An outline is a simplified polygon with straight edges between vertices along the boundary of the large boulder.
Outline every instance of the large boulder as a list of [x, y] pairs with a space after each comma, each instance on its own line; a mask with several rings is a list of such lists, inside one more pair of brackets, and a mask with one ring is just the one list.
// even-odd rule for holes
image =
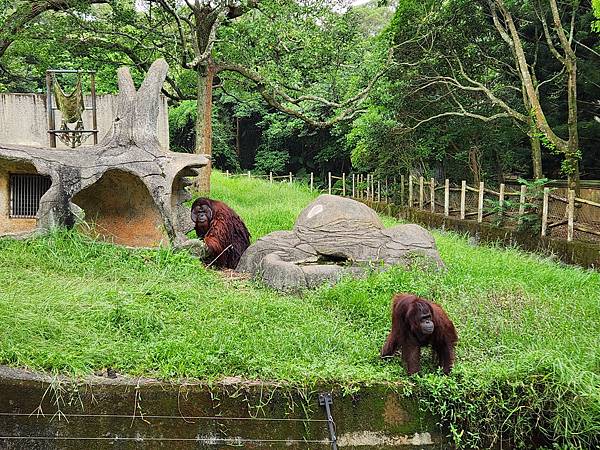
[[398, 264], [408, 267], [418, 259], [433, 268], [442, 268], [443, 264], [432, 236], [426, 229], [414, 224], [404, 224], [385, 229], [377, 214], [370, 207], [351, 199], [329, 195], [321, 195], [301, 212], [292, 231], [278, 231], [265, 236], [249, 247], [242, 256], [236, 270], [250, 273], [270, 286], [283, 291], [292, 291], [315, 287], [326, 282], [333, 284], [346, 275], [360, 276], [370, 269], [383, 269]]

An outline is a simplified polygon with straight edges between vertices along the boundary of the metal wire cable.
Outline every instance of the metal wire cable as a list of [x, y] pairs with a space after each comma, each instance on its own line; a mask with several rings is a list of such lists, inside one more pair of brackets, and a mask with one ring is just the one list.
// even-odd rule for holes
[[0, 436], [0, 440], [64, 440], [73, 441], [77, 440], [86, 441], [94, 440], [103, 441], [136, 441], [140, 442], [149, 441], [178, 441], [195, 442], [218, 443], [293, 443], [321, 444], [326, 445], [332, 442], [326, 439], [320, 440], [286, 439], [257, 439], [235, 438], [176, 438], [154, 437], [84, 437], [50, 436]]
[[[149, 415], [115, 414], [76, 414], [78, 413], [68, 414], [60, 412], [60, 416], [68, 418], [70, 417], [105, 418], [122, 418], [133, 419], [131, 418], [158, 419], [209, 420], [228, 420], [251, 421], [265, 421], [294, 422], [328, 422], [327, 419], [290, 418], [238, 417], [214, 416], [194, 416], [172, 415]], [[54, 413], [50, 414], [22, 413], [0, 412], [0, 416], [12, 416], [43, 417], [55, 415]]]

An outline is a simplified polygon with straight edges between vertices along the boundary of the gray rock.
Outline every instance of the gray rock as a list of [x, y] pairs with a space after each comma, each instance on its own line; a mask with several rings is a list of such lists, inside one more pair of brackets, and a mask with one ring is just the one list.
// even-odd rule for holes
[[369, 269], [382, 269], [399, 264], [407, 268], [417, 261], [423, 265], [441, 269], [443, 265], [432, 236], [426, 229], [414, 224], [403, 224], [385, 230], [375, 211], [363, 204], [351, 199], [329, 195], [321, 195], [301, 212], [292, 231], [277, 231], [260, 239], [245, 251], [236, 270], [250, 273], [270, 286], [283, 291], [293, 291], [316, 287], [324, 283], [334, 284], [345, 276], [361, 276]]

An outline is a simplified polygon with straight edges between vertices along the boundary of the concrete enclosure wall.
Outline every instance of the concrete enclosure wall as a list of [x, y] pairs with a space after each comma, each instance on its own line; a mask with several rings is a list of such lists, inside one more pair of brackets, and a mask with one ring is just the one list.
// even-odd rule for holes
[[[38, 146], [44, 147], [49, 146], [46, 100], [45, 94], [28, 94], [2, 93], [0, 97], [0, 143], [21, 145]], [[116, 112], [117, 103], [115, 95], [97, 95], [97, 112], [98, 140], [100, 141], [111, 128]], [[168, 115], [166, 97], [162, 96], [159, 105], [158, 136], [161, 147], [165, 150], [169, 150], [169, 138]], [[84, 129], [92, 129], [92, 113], [89, 109], [83, 112]], [[81, 146], [93, 146], [93, 137], [90, 135]], [[56, 111], [56, 127], [60, 129], [60, 111]], [[85, 106], [91, 105], [91, 96], [85, 96]], [[67, 147], [57, 138], [57, 148], [63, 148]]]
[[450, 448], [432, 418], [418, 411], [418, 399], [409, 400], [402, 396], [391, 386], [378, 385], [363, 387], [352, 395], [344, 395], [333, 386], [315, 387], [313, 391], [231, 379], [209, 385], [192, 382], [177, 384], [140, 379], [92, 377], [84, 381], [69, 381], [0, 366], [0, 449], [157, 449], [199, 449], [252, 448], [331, 450], [324, 408], [319, 406], [318, 392], [333, 392], [332, 413], [339, 449], [390, 450], [394, 449], [429, 450]]

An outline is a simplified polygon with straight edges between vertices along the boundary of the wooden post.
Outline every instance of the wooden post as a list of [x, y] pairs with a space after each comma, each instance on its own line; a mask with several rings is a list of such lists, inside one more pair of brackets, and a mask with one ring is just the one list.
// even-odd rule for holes
[[92, 116], [92, 121], [93, 137], [94, 145], [98, 144], [98, 136], [97, 115], [97, 107], [96, 100], [97, 102], [96, 91], [95, 76], [95, 72], [91, 72], [90, 77], [91, 100]]
[[358, 198], [361, 199], [362, 197], [362, 174], [359, 174], [358, 177], [358, 183], [357, 190]]
[[378, 179], [377, 186], [377, 196], [378, 202], [381, 202], [381, 183]]
[[328, 194], [331, 195], [332, 191], [332, 183], [331, 172], [328, 172]]
[[449, 218], [449, 198], [450, 194], [449, 185], [449, 179], [445, 179], [444, 203], [444, 215]]
[[293, 177], [292, 172], [289, 172], [289, 183], [291, 184], [293, 181]]
[[229, 170], [226, 170], [226, 177], [229, 178], [230, 174], [229, 175]]
[[371, 200], [374, 201], [375, 199], [375, 189], [374, 176], [375, 175], [371, 174]]
[[542, 219], [541, 234], [542, 236], [546, 236], [548, 217], [548, 208], [549, 192], [549, 188], [544, 188], [543, 195]]
[[273, 182], [273, 175], [272, 170], [269, 174], [269, 180], [272, 185]]
[[499, 212], [500, 216], [503, 216], [504, 214], [503, 208], [505, 195], [505, 184], [503, 183], [500, 184], [499, 195], [499, 204], [500, 210]]
[[567, 212], [568, 218], [567, 241], [573, 241], [574, 229], [574, 215], [575, 191], [570, 189], [568, 191], [568, 199]]
[[352, 198], [355, 198], [355, 174], [352, 174]]
[[312, 171], [310, 174], [310, 190], [312, 191], [314, 187], [314, 174]]
[[388, 179], [386, 176], [385, 181], [385, 201], [386, 203], [389, 202], [389, 190], [388, 183]]
[[520, 198], [519, 211], [519, 215], [518, 222], [520, 223], [522, 222], [522, 218], [524, 214], [525, 210], [525, 202], [527, 186], [523, 184], [520, 189]]
[[421, 175], [421, 177], [419, 177], [419, 209], [423, 209], [424, 199], [424, 179]]
[[[48, 127], [51, 131], [56, 129], [55, 122], [55, 117], [53, 108], [52, 95], [52, 76], [51, 72], [46, 71], [46, 105], [47, 113]], [[52, 132], [48, 132], [49, 144], [51, 148], [56, 148], [56, 134]]]
[[401, 175], [400, 180], [400, 203], [401, 206], [404, 205], [405, 189], [404, 175]]
[[342, 175], [342, 194], [345, 198], [346, 194], [346, 180], [345, 171]]
[[409, 175], [408, 180], [408, 206], [411, 207], [413, 206], [413, 184], [412, 175]]
[[460, 210], [460, 219], [463, 220], [465, 219], [465, 213], [466, 193], [466, 181], [462, 179], [461, 185], [461, 189]]
[[247, 174], [248, 178], [251, 178], [251, 171], [248, 171]]
[[370, 198], [370, 175], [368, 174], [366, 174], [366, 199], [369, 200]]
[[483, 211], [484, 191], [484, 182], [480, 182], [479, 190], [478, 209], [478, 222], [481, 223], [483, 219]]
[[432, 213], [435, 213], [435, 179], [431, 177], [430, 184], [430, 203], [431, 201], [430, 209]]

